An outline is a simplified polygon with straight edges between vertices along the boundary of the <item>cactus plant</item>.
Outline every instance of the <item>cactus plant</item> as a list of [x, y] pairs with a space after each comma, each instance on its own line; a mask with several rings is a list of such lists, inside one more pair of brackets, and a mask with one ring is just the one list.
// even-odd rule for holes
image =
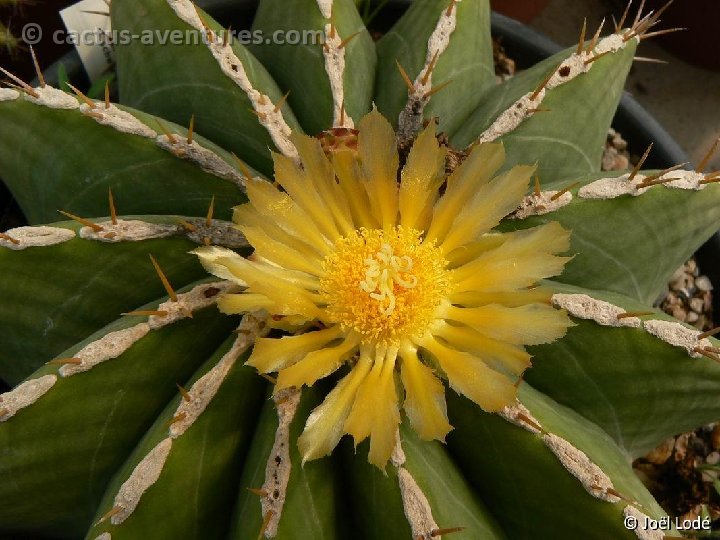
[[[275, 43], [241, 45], [190, 0], [122, 0], [110, 4], [114, 30], [151, 38], [117, 45], [117, 72], [122, 105], [63, 92], [43, 82], [36, 89], [9, 74], [12, 88], [0, 89], [0, 172], [32, 225], [0, 233], [0, 375], [12, 388], [0, 396], [0, 530], [5, 538], [169, 539], [260, 538], [652, 539], [681, 534], [672, 524], [652, 529], [665, 514], [633, 473], [629, 462], [671, 435], [720, 418], [720, 344], [711, 336], [673, 320], [650, 306], [671, 273], [719, 226], [720, 176], [675, 167], [662, 171], [631, 170], [614, 176], [599, 170], [601, 149], [638, 42], [655, 34], [661, 12], [624, 14], [609, 36], [582, 34], [577, 45], [496, 86], [486, 0], [417, 0], [376, 44], [351, 0], [261, 0], [252, 30]], [[281, 44], [291, 33], [323, 36], [323, 43]], [[158, 43], [162, 36], [183, 35], [181, 41]]]

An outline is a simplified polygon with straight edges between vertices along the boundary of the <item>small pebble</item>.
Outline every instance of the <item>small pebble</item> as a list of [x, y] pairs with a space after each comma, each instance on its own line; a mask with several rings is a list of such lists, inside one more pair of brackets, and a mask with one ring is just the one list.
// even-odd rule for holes
[[711, 441], [712, 447], [716, 450], [720, 450], [720, 423], [719, 423], [714, 426], [713, 431], [711, 437]]
[[703, 275], [697, 277], [695, 281], [695, 285], [699, 290], [704, 291], [710, 291], [714, 289], [708, 277]]
[[697, 314], [701, 314], [703, 311], [703, 307], [704, 303], [702, 298], [699, 298], [695, 297], [697, 298], [692, 298], [690, 301], [690, 306], [691, 310]]
[[670, 437], [644, 457], [649, 462], [658, 465], [665, 463], [671, 457], [675, 444], [675, 437]]

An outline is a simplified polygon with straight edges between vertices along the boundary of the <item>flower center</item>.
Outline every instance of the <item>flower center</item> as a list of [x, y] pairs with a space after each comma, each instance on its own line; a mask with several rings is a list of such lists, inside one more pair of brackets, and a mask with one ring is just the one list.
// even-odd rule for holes
[[353, 330], [360, 334], [364, 343], [397, 344], [402, 337], [421, 336], [434, 319], [435, 312], [449, 288], [448, 271], [444, 269], [447, 263], [433, 243], [423, 243], [419, 231], [398, 226], [388, 231], [360, 229], [338, 241], [333, 252], [323, 260], [324, 275], [321, 281], [321, 292], [327, 303], [327, 311], [331, 319], [341, 324], [345, 330]]
[[417, 284], [417, 277], [410, 273], [413, 266], [413, 259], [407, 255], [400, 257], [394, 255], [394, 248], [389, 244], [384, 242], [374, 258], [369, 258], [364, 261], [366, 267], [365, 278], [359, 285], [360, 289], [368, 293], [371, 298], [386, 306], [383, 311], [385, 315], [391, 315], [396, 308], [395, 285], [405, 289], [414, 288]]

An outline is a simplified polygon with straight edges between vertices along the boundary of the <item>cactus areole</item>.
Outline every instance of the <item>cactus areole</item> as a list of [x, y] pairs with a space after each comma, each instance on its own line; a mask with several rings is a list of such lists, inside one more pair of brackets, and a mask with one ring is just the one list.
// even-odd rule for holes
[[12, 388], [0, 396], [0, 537], [51, 539], [404, 539], [658, 539], [681, 535], [634, 473], [629, 462], [671, 435], [720, 419], [720, 347], [713, 331], [694, 330], [650, 307], [674, 270], [719, 227], [720, 174], [678, 166], [656, 172], [637, 167], [616, 175], [600, 172], [600, 152], [638, 43], [656, 34], [661, 12], [624, 12], [609, 35], [582, 29], [578, 44], [498, 85], [494, 78], [488, 2], [481, 0], [416, 0], [379, 41], [372, 40], [361, 15], [368, 7], [352, 0], [260, 0], [252, 31], [266, 40], [247, 44], [188, 0], [116, 0], [109, 5], [114, 30], [145, 36], [176, 32], [172, 46], [149, 38], [116, 45], [120, 104], [52, 88], [42, 78], [35, 88], [6, 71], [9, 87], [0, 89], [0, 172], [31, 225], [0, 232], [0, 375]]

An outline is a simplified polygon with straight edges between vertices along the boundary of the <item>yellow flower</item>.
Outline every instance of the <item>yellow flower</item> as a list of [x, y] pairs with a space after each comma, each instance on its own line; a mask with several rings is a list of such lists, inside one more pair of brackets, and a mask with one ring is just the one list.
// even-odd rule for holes
[[214, 275], [233, 280], [247, 288], [240, 294], [227, 294], [218, 301], [221, 311], [231, 314], [267, 309], [281, 329], [295, 329], [295, 335], [259, 339], [247, 363], [263, 373], [278, 373], [276, 389], [309, 386], [347, 364], [349, 371], [309, 417], [298, 445], [305, 461], [329, 454], [345, 433], [353, 435], [356, 444], [370, 436], [369, 461], [383, 468], [392, 452], [400, 418], [399, 393], [404, 393], [403, 408], [412, 426], [422, 438], [443, 440], [450, 429], [440, 375], [456, 390], [487, 411], [497, 411], [515, 400], [517, 381], [531, 361], [523, 346], [549, 342], [563, 335], [570, 324], [565, 314], [550, 307], [548, 291], [532, 287], [539, 279], [560, 273], [567, 259], [553, 254], [568, 250], [569, 234], [556, 223], [508, 234], [488, 232], [515, 208], [527, 190], [533, 167], [519, 166], [493, 179], [505, 158], [501, 144], [479, 145], [449, 177], [445, 178], [445, 149], [438, 144], [433, 123], [419, 135], [399, 176], [395, 136], [388, 122], [375, 110], [359, 123], [358, 150], [337, 150], [328, 160], [318, 140], [297, 134], [294, 138], [303, 166], [275, 154], [275, 178], [281, 189], [258, 179], [247, 183], [249, 203], [236, 208], [234, 220], [256, 251], [250, 260], [217, 246], [196, 250], [204, 266]]

